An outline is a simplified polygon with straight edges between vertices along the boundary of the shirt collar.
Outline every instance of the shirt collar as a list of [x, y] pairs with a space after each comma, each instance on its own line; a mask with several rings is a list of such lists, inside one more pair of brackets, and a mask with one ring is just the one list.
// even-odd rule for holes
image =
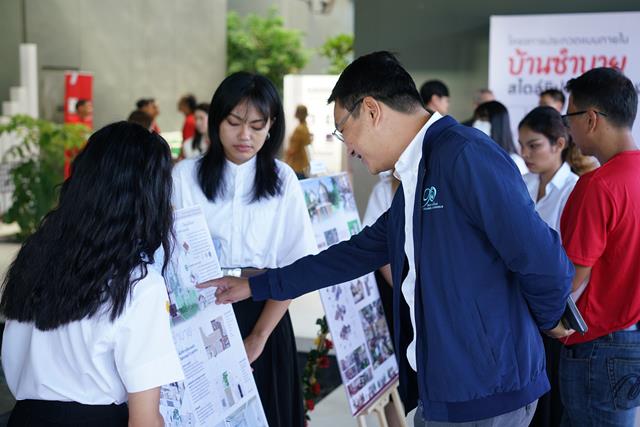
[[438, 120], [443, 117], [440, 113], [434, 112], [429, 119], [419, 131], [410, 143], [405, 149], [399, 158], [395, 165], [394, 175], [397, 179], [402, 180], [402, 177], [412, 172], [417, 172], [417, 171], [421, 157], [422, 146], [425, 135], [429, 127]]
[[257, 154], [249, 160], [239, 165], [234, 163], [229, 160], [225, 158], [225, 162], [228, 169], [231, 173], [235, 176], [239, 174], [245, 175], [254, 172], [255, 170], [257, 158]]
[[570, 176], [572, 172], [568, 163], [564, 162], [559, 170], [558, 170], [549, 183], [549, 184], [553, 186], [557, 189], [562, 189], [564, 186], [567, 180]]

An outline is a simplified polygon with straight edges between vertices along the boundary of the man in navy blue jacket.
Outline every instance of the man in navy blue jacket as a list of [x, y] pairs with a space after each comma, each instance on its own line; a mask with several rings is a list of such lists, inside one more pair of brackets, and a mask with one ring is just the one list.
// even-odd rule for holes
[[271, 270], [250, 279], [224, 278], [200, 286], [218, 286], [217, 303], [235, 302], [252, 296], [255, 300], [293, 298], [314, 290], [353, 279], [391, 263], [394, 288], [394, 332], [400, 371], [400, 391], [408, 411], [418, 405], [416, 425], [481, 422], [475, 425], [528, 426], [538, 398], [550, 388], [545, 372], [545, 359], [539, 329], [557, 338], [571, 334], [560, 323], [574, 271], [556, 234], [539, 218], [519, 172], [507, 153], [480, 131], [460, 125], [453, 119], [425, 109], [411, 77], [390, 53], [378, 52], [358, 58], [343, 71], [328, 102], [335, 102], [336, 136], [344, 141], [350, 154], [360, 158], [372, 173], [394, 169], [401, 182], [390, 209], [372, 226], [315, 256], [307, 256], [287, 267]]

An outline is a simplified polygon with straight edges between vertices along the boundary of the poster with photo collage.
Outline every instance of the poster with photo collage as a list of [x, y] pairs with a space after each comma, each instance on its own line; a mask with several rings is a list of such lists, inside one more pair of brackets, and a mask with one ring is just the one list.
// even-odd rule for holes
[[[352, 415], [357, 415], [378, 397], [398, 376], [398, 367], [394, 354], [391, 334], [388, 328], [374, 275], [371, 273], [349, 282], [322, 289], [320, 293], [331, 335], [334, 342], [338, 365], [349, 403]], [[309, 214], [313, 225], [319, 250], [323, 250], [332, 245], [349, 238], [360, 231], [361, 225], [350, 180], [347, 172], [335, 175], [308, 179], [301, 181]]]

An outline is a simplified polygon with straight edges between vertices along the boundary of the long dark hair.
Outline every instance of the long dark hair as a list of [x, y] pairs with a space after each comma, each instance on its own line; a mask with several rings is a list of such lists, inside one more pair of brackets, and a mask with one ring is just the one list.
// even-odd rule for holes
[[[195, 133], [191, 143], [193, 151], [202, 151], [202, 146], [203, 134], [198, 131], [197, 126], [195, 132]], [[194, 113], [197, 111], [202, 111], [208, 114], [210, 107], [209, 103], [200, 103], [195, 107]]]
[[70, 177], [62, 185], [58, 206], [46, 215], [36, 232], [24, 242], [4, 281], [0, 310], [7, 318], [25, 322], [34, 322], [39, 330], [48, 330], [103, 312], [101, 307], [108, 307], [112, 322], [122, 313], [133, 286], [147, 275], [147, 265], [154, 262], [154, 253], [161, 245], [164, 250], [163, 271], [170, 255], [172, 219], [171, 196], [171, 161], [169, 147], [162, 137], [136, 124], [121, 122], [106, 126], [94, 133], [83, 150], [73, 162]]
[[247, 102], [254, 106], [266, 119], [270, 118], [272, 123], [267, 140], [257, 154], [256, 169], [252, 202], [281, 194], [281, 183], [278, 175], [275, 157], [282, 144], [284, 136], [285, 122], [282, 104], [276, 88], [271, 81], [262, 75], [243, 72], [237, 72], [227, 77], [220, 85], [215, 92], [211, 102], [208, 119], [208, 130], [210, 142], [210, 146], [207, 152], [199, 162], [198, 169], [198, 179], [203, 192], [209, 200], [214, 201], [224, 193], [223, 176], [225, 165], [225, 155], [219, 133], [220, 124], [226, 119], [235, 106], [243, 102]]
[[544, 106], [534, 108], [524, 117], [519, 124], [518, 129], [526, 127], [535, 132], [544, 135], [549, 141], [551, 145], [556, 145], [560, 138], [565, 138], [566, 145], [561, 154], [561, 160], [569, 164], [573, 172], [579, 175], [594, 169], [595, 166], [589, 158], [583, 155], [573, 141], [564, 123], [561, 115], [555, 108]]
[[509, 114], [507, 108], [501, 103], [497, 101], [491, 101], [480, 104], [474, 112], [474, 119], [479, 119], [488, 120], [491, 124], [491, 138], [509, 154], [517, 153], [514, 143], [510, 123]]

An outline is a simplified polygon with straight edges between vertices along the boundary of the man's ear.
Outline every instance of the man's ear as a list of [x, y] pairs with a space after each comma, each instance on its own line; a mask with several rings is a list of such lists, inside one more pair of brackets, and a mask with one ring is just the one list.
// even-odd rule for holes
[[588, 120], [588, 131], [590, 132], [594, 132], [597, 126], [602, 126], [604, 123], [603, 119], [595, 111], [591, 110], [587, 112]]
[[370, 119], [374, 125], [378, 124], [380, 121], [382, 113], [382, 106], [380, 102], [371, 96], [368, 96], [363, 99], [362, 105], [363, 103], [363, 110], [362, 114], [366, 114], [367, 119]]

